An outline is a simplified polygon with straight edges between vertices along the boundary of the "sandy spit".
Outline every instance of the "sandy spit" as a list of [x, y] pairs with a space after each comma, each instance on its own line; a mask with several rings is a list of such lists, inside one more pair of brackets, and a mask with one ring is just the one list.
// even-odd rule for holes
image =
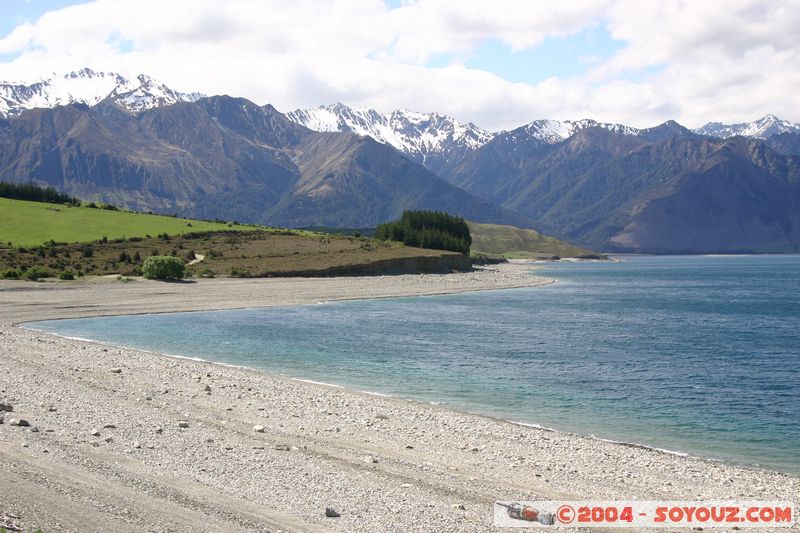
[[[364, 278], [237, 280], [205, 280], [195, 283], [118, 282], [44, 283], [0, 282], [0, 403], [13, 405], [14, 411], [0, 413], [5, 422], [0, 427], [0, 523], [47, 531], [492, 531], [492, 501], [499, 499], [763, 499], [800, 501], [800, 478], [606, 442], [587, 437], [529, 427], [434, 406], [269, 375], [265, 373], [62, 338], [17, 327], [20, 322], [55, 318], [303, 304], [340, 299], [385, 297], [533, 286], [550, 281], [528, 275], [523, 268], [505, 267], [464, 274]], [[11, 426], [10, 418], [29, 420], [31, 428]], [[328, 506], [342, 515], [336, 519], [324, 516]]]

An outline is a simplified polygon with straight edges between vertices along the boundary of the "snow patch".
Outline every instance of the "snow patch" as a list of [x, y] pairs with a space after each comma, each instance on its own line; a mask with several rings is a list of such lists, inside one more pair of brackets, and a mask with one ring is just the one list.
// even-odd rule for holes
[[180, 93], [145, 75], [140, 75], [132, 81], [115, 72], [97, 72], [86, 68], [61, 75], [54, 74], [31, 83], [18, 83], [0, 82], [0, 116], [15, 116], [28, 109], [39, 108], [47, 108], [78, 103], [93, 106], [108, 99], [116, 102], [123, 108], [133, 113], [159, 106], [170, 105], [182, 101], [195, 101], [203, 96], [198, 93]]

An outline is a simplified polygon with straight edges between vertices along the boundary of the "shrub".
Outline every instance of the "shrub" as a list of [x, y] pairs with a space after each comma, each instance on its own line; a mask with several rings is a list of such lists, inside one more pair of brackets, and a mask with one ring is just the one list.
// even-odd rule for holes
[[236, 278], [251, 278], [253, 277], [252, 273], [248, 270], [243, 269], [239, 269], [235, 267], [231, 267], [230, 276]]
[[93, 249], [91, 246], [87, 245], [82, 248], [82, 256], [85, 258], [91, 258], [93, 255]]
[[50, 271], [43, 267], [39, 266], [34, 266], [24, 272], [23, 277], [28, 280], [35, 281], [41, 278], [51, 277]]
[[204, 278], [213, 278], [215, 277], [215, 273], [211, 270], [207, 268], [200, 272], [199, 273], [199, 277]]
[[21, 275], [20, 271], [16, 269], [10, 269], [0, 272], [0, 278], [5, 279], [20, 279]]
[[74, 280], [75, 276], [73, 272], [69, 270], [64, 270], [59, 274], [59, 278], [62, 280]]
[[142, 274], [145, 278], [150, 279], [166, 280], [173, 279], [183, 279], [185, 272], [185, 265], [183, 260], [177, 257], [165, 256], [151, 256], [145, 260], [142, 270]]

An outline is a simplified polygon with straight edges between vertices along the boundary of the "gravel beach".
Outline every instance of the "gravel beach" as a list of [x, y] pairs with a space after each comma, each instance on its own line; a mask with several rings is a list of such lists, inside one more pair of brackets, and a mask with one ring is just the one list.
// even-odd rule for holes
[[308, 531], [491, 531], [493, 500], [556, 499], [639, 500], [790, 500], [800, 504], [800, 477], [735, 466], [532, 427], [420, 403], [274, 376], [263, 372], [67, 339], [17, 327], [20, 322], [58, 318], [302, 304], [339, 299], [372, 298], [535, 286], [552, 281], [527, 274], [527, 267], [510, 265], [460, 274], [356, 278], [240, 280], [220, 279], [181, 283], [96, 281], [71, 283], [0, 282], [0, 402], [14, 410], [0, 413], [0, 525], [16, 525], [27, 531]]

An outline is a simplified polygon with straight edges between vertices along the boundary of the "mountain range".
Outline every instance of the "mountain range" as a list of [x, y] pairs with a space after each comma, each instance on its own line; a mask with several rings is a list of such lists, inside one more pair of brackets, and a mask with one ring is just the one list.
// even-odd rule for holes
[[62, 75], [53, 74], [31, 84], [21, 83], [0, 82], [0, 116], [13, 117], [28, 109], [41, 108], [49, 108], [77, 103], [92, 106], [106, 100], [115, 101], [123, 108], [132, 113], [156, 107], [165, 106], [184, 101], [196, 101], [204, 95], [197, 93], [182, 93], [174, 90], [142, 73], [132, 80], [114, 72], [96, 72], [87, 68], [79, 70]]
[[0, 83], [0, 180], [33, 180], [85, 198], [110, 201], [126, 207], [208, 218], [221, 218], [289, 226], [368, 227], [396, 217], [406, 208], [443, 209], [478, 222], [502, 223], [534, 228], [599, 251], [694, 252], [796, 251], [800, 242], [800, 127], [770, 115], [748, 124], [709, 124], [692, 131], [672, 121], [646, 129], [586, 120], [570, 121], [536, 120], [513, 130], [494, 133], [440, 114], [400, 110], [385, 114], [369, 108], [353, 109], [341, 103], [282, 114], [269, 105], [261, 106], [240, 98], [180, 93], [142, 74], [131, 81], [117, 74], [83, 70], [62, 76], [52, 76], [31, 85]]
[[92, 107], [82, 104], [34, 109], [0, 121], [0, 181], [37, 181], [82, 198], [104, 200], [128, 208], [178, 214], [198, 218], [236, 220], [291, 227], [306, 226], [373, 227], [382, 222], [399, 216], [404, 209], [433, 209], [455, 213], [477, 221], [503, 220], [512, 225], [526, 224], [526, 220], [454, 186], [391, 148], [370, 138], [348, 133], [317, 133], [296, 124], [268, 105], [262, 107], [243, 99], [217, 96], [129, 113], [112, 98]]

